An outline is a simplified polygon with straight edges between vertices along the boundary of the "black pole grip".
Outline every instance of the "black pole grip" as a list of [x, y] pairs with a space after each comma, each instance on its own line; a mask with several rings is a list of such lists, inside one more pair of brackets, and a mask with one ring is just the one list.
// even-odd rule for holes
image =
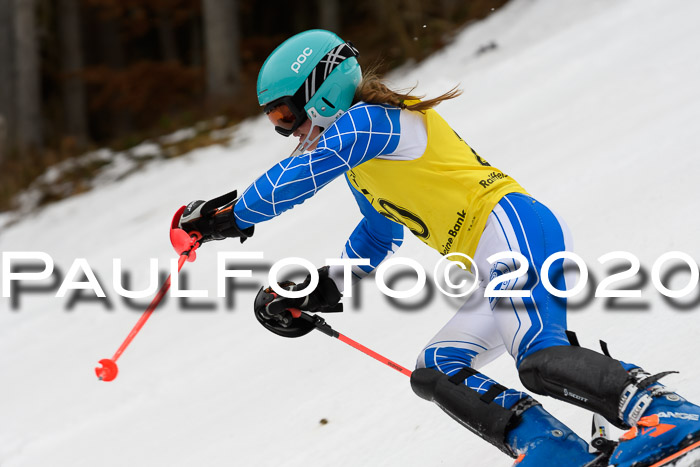
[[331, 328], [331, 326], [327, 324], [323, 318], [317, 315], [310, 315], [304, 312], [301, 312], [301, 318], [310, 323], [314, 325], [316, 329], [325, 334], [329, 336], [334, 338], [338, 338], [339, 334], [338, 332]]
[[233, 191], [212, 199], [204, 203], [200, 211], [203, 216], [210, 214], [218, 208], [222, 207], [228, 204], [233, 201], [237, 199], [237, 190], [233, 190]]

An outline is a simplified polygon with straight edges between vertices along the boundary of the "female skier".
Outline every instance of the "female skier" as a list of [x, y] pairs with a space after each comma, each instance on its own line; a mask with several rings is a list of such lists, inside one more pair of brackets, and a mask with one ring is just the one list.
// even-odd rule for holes
[[[419, 355], [411, 380], [412, 389], [421, 397], [433, 402], [464, 426], [517, 460], [520, 466], [649, 466], [700, 443], [700, 409], [658, 383], [666, 373], [652, 376], [635, 366], [569, 343], [566, 332], [566, 301], [549, 295], [538, 275], [545, 260], [554, 253], [570, 250], [570, 236], [562, 220], [529, 194], [512, 178], [483, 160], [440, 116], [432, 107], [459, 94], [456, 89], [428, 101], [389, 90], [373, 73], [363, 77], [354, 47], [331, 32], [313, 29], [294, 36], [275, 49], [262, 66], [257, 83], [258, 100], [279, 134], [300, 138], [296, 152], [265, 172], [237, 199], [229, 203], [196, 201], [189, 204], [179, 223], [188, 232], [197, 231], [204, 235], [202, 241], [251, 237], [255, 225], [279, 215], [313, 195], [332, 180], [344, 175], [364, 217], [346, 242], [343, 257], [369, 259], [368, 264], [351, 267], [354, 281], [362, 279], [401, 245], [404, 227], [441, 254], [462, 253], [472, 258], [481, 272], [480, 287]], [[600, 414], [615, 426], [630, 430], [617, 445], [598, 455], [590, 454], [586, 443], [526, 393], [504, 387], [477, 370], [504, 350], [513, 357], [522, 382], [529, 391], [557, 398]], [[343, 292], [343, 268], [337, 265], [319, 269], [319, 285], [312, 291], [305, 284], [287, 284], [292, 290], [308, 290], [305, 298], [280, 298], [262, 289], [256, 300], [256, 316], [267, 329], [290, 338], [308, 333], [308, 322], [292, 318], [286, 307], [316, 312], [337, 308]], [[496, 302], [483, 296], [488, 279], [518, 268], [522, 256], [529, 263], [526, 276], [500, 285], [503, 289], [529, 291], [528, 297], [508, 299], [495, 313]], [[560, 260], [551, 268], [553, 285], [562, 291], [567, 287]], [[504, 251], [513, 252], [514, 258], [490, 264], [486, 258]]]

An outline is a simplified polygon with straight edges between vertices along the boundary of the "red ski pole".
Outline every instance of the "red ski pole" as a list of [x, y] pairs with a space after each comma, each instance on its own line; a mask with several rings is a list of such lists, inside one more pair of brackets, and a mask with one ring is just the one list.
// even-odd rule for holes
[[[99, 380], [104, 381], [112, 381], [117, 377], [118, 369], [116, 362], [144, 325], [170, 288], [172, 275], [169, 275], [154, 298], [111, 359], [103, 359], [98, 362], [102, 365], [95, 368], [95, 372]], [[173, 246], [180, 255], [178, 262], [178, 274], [186, 261], [193, 262], [196, 258], [196, 250], [199, 246], [198, 240], [201, 239], [201, 235], [196, 232], [188, 235], [184, 230], [177, 228], [178, 222], [186, 206], [182, 206], [176, 213], [172, 223], [170, 233], [170, 239]]]
[[313, 324], [317, 330], [331, 337], [336, 338], [382, 363], [407, 376], [410, 377], [412, 373], [411, 371], [398, 364], [376, 352], [342, 334], [336, 331], [327, 324], [324, 319], [317, 315], [310, 315], [298, 309], [288, 309], [294, 318], [301, 318]]

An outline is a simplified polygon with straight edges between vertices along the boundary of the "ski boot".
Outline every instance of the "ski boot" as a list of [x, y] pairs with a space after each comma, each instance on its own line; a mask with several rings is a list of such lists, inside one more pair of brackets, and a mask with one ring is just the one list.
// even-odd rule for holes
[[[433, 402], [465, 427], [516, 460], [517, 467], [581, 467], [595, 460], [596, 456], [588, 453], [588, 445], [570, 429], [543, 409], [540, 404], [525, 393], [504, 387], [466, 366], [454, 375], [448, 376], [431, 368], [419, 368], [412, 373], [411, 384], [414, 391], [422, 398]], [[607, 467], [606, 463], [599, 465]]]
[[615, 448], [607, 464], [614, 467], [653, 467], [670, 466], [682, 456], [687, 460], [700, 453], [700, 407], [688, 402], [662, 385], [658, 381], [672, 372], [663, 372], [652, 376], [636, 366], [610, 358], [606, 345], [602, 345], [604, 355], [575, 345], [549, 347], [534, 353], [523, 360], [519, 367], [519, 375], [526, 388], [538, 394], [544, 394], [587, 409], [602, 416], [619, 429], [631, 429]]
[[645, 385], [645, 381], [655, 379], [638, 370], [636, 377], [642, 380], [623, 395], [621, 406], [623, 417], [632, 428], [622, 436], [609, 461], [611, 466], [620, 467], [655, 467], [679, 465], [700, 466], [700, 407], [687, 401], [654, 381]]
[[537, 405], [529, 408], [521, 414], [519, 424], [507, 433], [506, 441], [508, 445], [518, 456], [513, 465], [517, 467], [568, 466], [577, 467], [585, 465], [594, 465], [595, 455], [589, 453], [588, 444], [565, 425], [553, 417], [541, 406]]

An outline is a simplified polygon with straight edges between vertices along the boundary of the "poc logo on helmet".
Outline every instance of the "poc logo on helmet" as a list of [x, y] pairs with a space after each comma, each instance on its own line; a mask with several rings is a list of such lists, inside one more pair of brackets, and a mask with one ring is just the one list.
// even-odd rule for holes
[[302, 52], [297, 58], [295, 62], [291, 65], [291, 70], [298, 74], [301, 66], [313, 52], [312, 48], [306, 47]]

